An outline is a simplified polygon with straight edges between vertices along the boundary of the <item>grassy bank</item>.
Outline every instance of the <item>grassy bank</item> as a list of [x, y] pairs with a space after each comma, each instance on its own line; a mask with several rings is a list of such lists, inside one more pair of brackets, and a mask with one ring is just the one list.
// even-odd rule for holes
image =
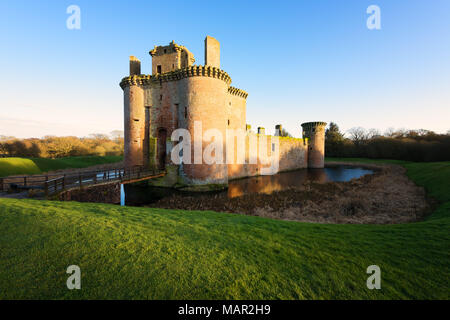
[[[121, 207], [110, 205], [63, 202], [0, 199], [0, 298], [61, 298], [66, 299], [91, 298], [161, 299], [168, 298], [191, 299], [213, 298], [234, 299], [361, 299], [428, 299], [433, 298], [448, 299], [450, 286], [450, 235], [450, 203], [449, 163], [404, 163], [411, 178], [424, 186], [441, 204], [435, 213], [424, 222], [394, 225], [325, 225], [282, 221], [239, 215], [210, 212]], [[71, 291], [66, 288], [66, 267], [74, 264], [80, 266], [82, 274], [82, 289]], [[366, 267], [373, 264], [381, 266], [382, 290], [368, 290], [366, 286]]]
[[3, 177], [11, 175], [19, 175], [38, 174], [59, 169], [78, 168], [83, 168], [96, 165], [112, 163], [118, 162], [122, 160], [122, 156], [83, 156], [79, 157], [71, 157], [54, 159], [38, 158], [0, 158], [0, 177]]

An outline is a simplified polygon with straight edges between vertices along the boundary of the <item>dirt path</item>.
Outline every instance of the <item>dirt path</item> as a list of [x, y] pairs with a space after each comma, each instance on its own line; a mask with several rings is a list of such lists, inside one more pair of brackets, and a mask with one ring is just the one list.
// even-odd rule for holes
[[[430, 206], [426, 199], [424, 189], [417, 186], [407, 178], [405, 168], [395, 165], [374, 165], [358, 164], [358, 166], [375, 169], [375, 173], [348, 182], [308, 183], [299, 188], [276, 192], [269, 195], [265, 194], [248, 194], [241, 197], [229, 199], [225, 194], [198, 196], [193, 197], [177, 195], [173, 195], [148, 206], [153, 207], [194, 210], [210, 210], [237, 213], [287, 220], [326, 223], [357, 223], [380, 224], [404, 223], [422, 220], [424, 216], [430, 212]], [[333, 164], [342, 164], [355, 165], [355, 163], [337, 163]]]

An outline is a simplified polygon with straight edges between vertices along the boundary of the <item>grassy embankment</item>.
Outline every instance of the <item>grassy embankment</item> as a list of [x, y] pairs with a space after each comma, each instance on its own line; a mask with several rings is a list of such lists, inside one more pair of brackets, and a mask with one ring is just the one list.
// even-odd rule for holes
[[122, 156], [81, 156], [79, 157], [69, 157], [58, 159], [34, 158], [0, 158], [0, 177], [3, 177], [13, 175], [20, 175], [39, 174], [60, 169], [77, 168], [85, 168], [91, 166], [118, 162], [122, 160]]
[[[158, 299], [170, 298], [187, 299], [215, 298], [234, 299], [357, 299], [361, 298], [374, 299], [449, 298], [450, 286], [449, 276], [450, 272], [450, 162], [436, 163], [420, 163], [398, 162], [407, 167], [409, 176], [418, 184], [425, 187], [429, 195], [439, 200], [441, 204], [431, 216], [423, 222], [394, 225], [326, 225], [273, 220], [249, 216], [211, 212], [169, 210], [80, 203], [0, 199], [0, 298], [47, 298], [66, 299], [103, 298]], [[82, 289], [70, 291], [66, 287], [66, 267], [74, 264], [80, 266], [82, 274]], [[382, 290], [369, 290], [366, 286], [366, 268], [373, 263], [381, 267]]]

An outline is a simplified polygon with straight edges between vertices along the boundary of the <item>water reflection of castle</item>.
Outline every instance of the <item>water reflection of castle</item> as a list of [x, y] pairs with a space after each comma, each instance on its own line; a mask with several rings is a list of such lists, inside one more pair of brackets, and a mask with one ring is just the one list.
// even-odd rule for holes
[[276, 191], [282, 191], [290, 188], [303, 190], [305, 187], [305, 183], [308, 182], [323, 183], [332, 181], [337, 182], [348, 181], [354, 178], [359, 178], [363, 175], [373, 173], [373, 171], [368, 169], [339, 165], [322, 169], [303, 169], [295, 171], [286, 172], [268, 176], [261, 176], [238, 180], [236, 180], [229, 182], [228, 191], [228, 195], [230, 198], [237, 197], [250, 193], [262, 193], [269, 194]]
[[228, 187], [228, 195], [230, 198], [237, 197], [250, 193], [261, 193], [270, 194], [276, 191], [281, 191], [289, 188], [298, 189], [304, 188], [304, 184], [309, 181], [311, 182], [324, 183], [329, 181], [326, 170], [322, 169], [304, 169], [295, 171], [287, 172], [274, 175], [261, 176], [238, 180], [230, 181]]

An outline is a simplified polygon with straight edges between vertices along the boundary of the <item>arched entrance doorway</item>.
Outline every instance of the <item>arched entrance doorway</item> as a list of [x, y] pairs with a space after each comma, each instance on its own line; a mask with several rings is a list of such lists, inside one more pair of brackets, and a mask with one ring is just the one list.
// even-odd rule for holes
[[159, 128], [158, 131], [157, 142], [158, 140], [157, 147], [157, 153], [158, 165], [159, 169], [165, 169], [166, 161], [166, 150], [167, 130], [164, 128]]

